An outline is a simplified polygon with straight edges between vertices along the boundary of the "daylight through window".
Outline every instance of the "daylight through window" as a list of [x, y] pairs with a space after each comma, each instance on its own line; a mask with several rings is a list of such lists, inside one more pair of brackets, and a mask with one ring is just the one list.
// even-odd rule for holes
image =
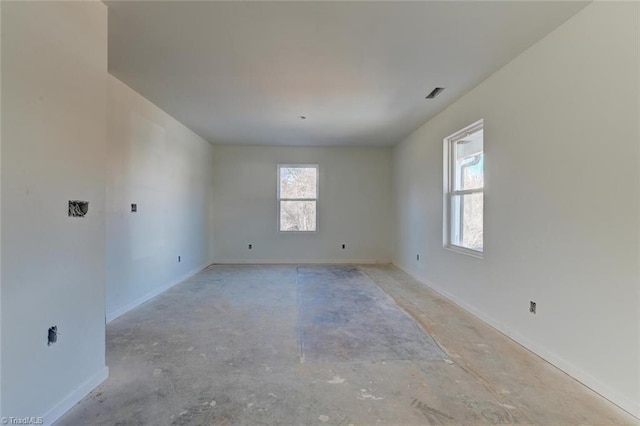
[[445, 148], [448, 161], [446, 179], [448, 180], [445, 204], [445, 223], [447, 227], [445, 231], [445, 244], [450, 247], [466, 250], [477, 253], [483, 253], [483, 217], [484, 183], [483, 124], [482, 120], [445, 139]]
[[317, 231], [318, 173], [318, 165], [278, 165], [278, 193], [279, 231], [291, 231], [312, 232]]

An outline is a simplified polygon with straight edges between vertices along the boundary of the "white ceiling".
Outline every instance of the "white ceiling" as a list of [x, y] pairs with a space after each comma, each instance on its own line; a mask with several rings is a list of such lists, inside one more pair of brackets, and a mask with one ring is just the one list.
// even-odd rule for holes
[[[435, 2], [265, 2], [107, 1], [109, 9], [109, 71], [210, 142], [219, 144], [312, 145], [394, 145], [426, 121], [585, 6], [584, 2], [507, 1]], [[447, 88], [435, 100], [428, 100], [424, 97], [436, 86]]]

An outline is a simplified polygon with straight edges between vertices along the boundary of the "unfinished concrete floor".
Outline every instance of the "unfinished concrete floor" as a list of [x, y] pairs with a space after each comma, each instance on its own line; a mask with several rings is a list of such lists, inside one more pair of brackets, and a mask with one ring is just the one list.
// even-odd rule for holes
[[634, 418], [394, 267], [369, 265], [356, 267], [316, 266], [213, 266], [107, 325], [107, 361], [111, 377], [57, 422], [61, 425], [301, 425], [324, 424], [340, 425], [505, 424], [637, 424]]

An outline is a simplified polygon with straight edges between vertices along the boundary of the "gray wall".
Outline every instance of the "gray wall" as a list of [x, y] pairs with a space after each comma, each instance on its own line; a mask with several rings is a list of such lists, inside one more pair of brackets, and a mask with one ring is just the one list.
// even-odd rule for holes
[[[638, 3], [600, 2], [592, 4], [420, 128], [394, 150], [395, 214], [395, 263], [636, 416], [640, 416], [640, 291], [640, 221], [640, 160], [639, 153], [640, 81], [638, 33], [639, 7]], [[443, 138], [480, 119], [484, 118], [485, 174], [484, 259], [478, 259], [443, 248]], [[537, 315], [529, 314], [529, 301], [537, 301]]]
[[[299, 147], [215, 146], [213, 166], [214, 178], [214, 261], [219, 262], [362, 262], [391, 261], [391, 150], [387, 148]], [[279, 233], [277, 223], [277, 164], [319, 164], [318, 233]], [[253, 249], [248, 251], [248, 244], [253, 244]], [[341, 249], [341, 244], [346, 244], [346, 250]]]
[[[105, 333], [104, 284], [105, 276], [105, 179], [106, 139], [107, 11], [102, 2], [2, 2], [2, 29], [1, 230], [1, 328], [0, 335], [2, 416], [45, 416], [52, 420], [106, 377], [104, 337]], [[85, 200], [89, 202], [89, 213], [83, 218], [67, 217], [68, 200]], [[57, 324], [60, 334], [58, 343], [47, 347], [47, 329]]]
[[[210, 264], [212, 260], [211, 217], [212, 199], [212, 146], [116, 78], [109, 75], [108, 94], [109, 107], [108, 130], [106, 247], [107, 271], [106, 304], [108, 321], [145, 301]], [[137, 213], [131, 213], [131, 203], [137, 204]]]

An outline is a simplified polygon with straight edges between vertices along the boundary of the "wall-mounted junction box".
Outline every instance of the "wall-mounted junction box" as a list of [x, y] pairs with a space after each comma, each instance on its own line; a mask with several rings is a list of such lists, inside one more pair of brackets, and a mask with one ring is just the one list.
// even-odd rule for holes
[[89, 204], [87, 201], [73, 200], [69, 200], [68, 203], [68, 217], [84, 217], [88, 212]]

